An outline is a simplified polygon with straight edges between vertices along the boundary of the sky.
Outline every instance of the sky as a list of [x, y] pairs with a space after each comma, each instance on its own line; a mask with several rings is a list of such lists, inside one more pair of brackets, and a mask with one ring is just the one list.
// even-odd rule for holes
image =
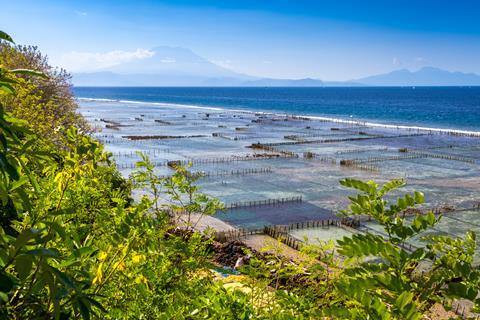
[[158, 46], [177, 46], [187, 48], [208, 60], [236, 72], [260, 77], [283, 78], [314, 78], [335, 81], [350, 80], [403, 68], [416, 70], [427, 65], [453, 71], [480, 73], [480, 1], [451, 0], [335, 0], [323, 1], [283, 0], [203, 1], [199, 0], [155, 1], [139, 0], [133, 1], [111, 0], [56, 1], [50, 0], [0, 0], [2, 7], [0, 14], [0, 29], [10, 34], [18, 44], [29, 44], [38, 46], [40, 50], [48, 55], [52, 64], [63, 67], [72, 72], [89, 71], [151, 56], [151, 48]]

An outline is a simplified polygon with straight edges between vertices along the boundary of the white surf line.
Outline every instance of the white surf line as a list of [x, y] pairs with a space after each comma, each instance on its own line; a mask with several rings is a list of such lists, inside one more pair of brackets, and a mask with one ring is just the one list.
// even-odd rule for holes
[[250, 114], [254, 114], [269, 115], [283, 117], [295, 117], [328, 122], [369, 127], [392, 129], [412, 130], [443, 134], [458, 135], [476, 137], [480, 137], [480, 131], [474, 131], [455, 129], [451, 129], [430, 127], [403, 125], [385, 124], [366, 121], [354, 120], [349, 120], [345, 119], [319, 116], [301, 115], [260, 111], [255, 111], [239, 109], [234, 109], [215, 107], [211, 107], [192, 105], [156, 102], [149, 102], [126, 100], [121, 100], [97, 98], [88, 98], [80, 97], [76, 100], [84, 101], [115, 102], [133, 104], [139, 104], [159, 106], [170, 108], [176, 108], [181, 107], [185, 108], [209, 110], [216, 111], [241, 113]]
[[169, 108], [175, 108], [179, 107], [195, 109], [199, 109], [219, 111], [227, 111], [231, 109], [220, 108], [216, 107], [208, 107], [192, 105], [180, 104], [171, 103], [153, 102], [149, 102], [129, 100], [104, 99], [102, 98], [86, 98], [80, 97], [76, 100], [84, 101], [113, 102], [143, 105], [148, 105], [159, 106]]
[[413, 130], [452, 134], [464, 135], [471, 136], [480, 137], [480, 131], [473, 131], [453, 129], [436, 128], [419, 126], [398, 125], [388, 124], [375, 123], [366, 121], [365, 122], [356, 120], [346, 120], [334, 118], [324, 117], [310, 116], [306, 117], [316, 120], [328, 121], [345, 124], [352, 124], [365, 126], [372, 127], [394, 129]]

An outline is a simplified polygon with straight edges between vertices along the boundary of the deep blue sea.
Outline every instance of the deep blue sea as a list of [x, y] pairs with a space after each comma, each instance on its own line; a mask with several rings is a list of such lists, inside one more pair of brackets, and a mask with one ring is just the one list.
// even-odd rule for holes
[[480, 87], [371, 87], [281, 88], [200, 87], [75, 87], [74, 92], [77, 98], [107, 99], [181, 104], [230, 109], [243, 109], [251, 111], [264, 111], [303, 115], [321, 116], [374, 122], [388, 124], [410, 125], [440, 128], [480, 131]]

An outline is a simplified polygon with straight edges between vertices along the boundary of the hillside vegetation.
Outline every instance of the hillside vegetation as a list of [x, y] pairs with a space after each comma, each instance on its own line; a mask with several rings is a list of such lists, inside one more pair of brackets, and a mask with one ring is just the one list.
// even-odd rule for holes
[[[244, 250], [252, 258], [240, 268], [241, 274], [225, 277], [213, 270], [218, 268], [214, 258], [219, 246], [209, 232], [200, 233], [193, 230], [190, 214], [213, 214], [222, 207], [219, 201], [201, 193], [195, 183], [198, 178], [179, 166], [174, 175], [166, 179], [158, 177], [147, 156], [137, 163], [137, 169], [130, 179], [122, 179], [111, 156], [100, 143], [88, 135], [88, 126], [76, 110], [76, 103], [71, 93], [68, 73], [51, 68], [36, 48], [16, 46], [7, 34], [0, 32], [0, 223], [0, 318], [15, 319], [324, 319], [428, 319], [433, 305], [449, 308], [455, 299], [465, 298], [478, 303], [479, 272], [473, 265], [475, 234], [468, 232], [463, 240], [440, 236], [433, 237], [425, 248], [408, 251], [402, 246], [408, 239], [435, 225], [440, 218], [432, 213], [416, 216], [407, 222], [402, 212], [423, 202], [422, 193], [407, 194], [391, 204], [383, 198], [390, 192], [405, 185], [403, 180], [395, 180], [380, 186], [371, 181], [342, 180], [341, 184], [358, 192], [343, 214], [368, 216], [383, 226], [386, 236], [359, 233], [332, 244], [303, 246], [301, 261], [290, 261], [274, 250], [266, 254]], [[157, 199], [164, 194], [170, 196], [171, 206], [159, 206]], [[184, 222], [179, 226], [172, 222], [172, 212], [184, 215]], [[130, 195], [135, 188], [143, 191], [141, 199], [134, 201]]]

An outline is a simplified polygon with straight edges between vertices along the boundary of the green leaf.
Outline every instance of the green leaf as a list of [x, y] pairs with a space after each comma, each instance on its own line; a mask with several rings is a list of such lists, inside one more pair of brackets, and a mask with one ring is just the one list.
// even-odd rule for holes
[[377, 185], [372, 181], [365, 182], [360, 180], [348, 178], [345, 179], [341, 180], [340, 179], [340, 184], [346, 187], [355, 189], [369, 194], [373, 194], [376, 191]]
[[11, 192], [20, 187], [29, 181], [28, 177], [27, 176], [23, 176], [18, 180], [13, 182], [10, 186], [10, 187], [9, 191]]
[[19, 175], [17, 170], [9, 161], [4, 153], [0, 153], [0, 171], [5, 171], [12, 179], [17, 180], [19, 179]]
[[86, 297], [87, 300], [94, 306], [103, 312], [107, 312], [107, 310], [97, 301], [91, 297]]
[[5, 83], [13, 84], [17, 84], [19, 82], [14, 79], [11, 79], [4, 76], [1, 76], [0, 74], [0, 84]]
[[31, 272], [33, 260], [31, 256], [24, 255], [20, 255], [16, 257], [15, 262], [15, 269], [18, 274], [18, 276], [21, 280], [25, 280]]
[[416, 203], [419, 204], [423, 204], [425, 200], [424, 194], [421, 192], [415, 191], [414, 194], [414, 198]]
[[401, 187], [405, 185], [405, 181], [402, 179], [394, 179], [384, 184], [380, 190], [379, 193], [380, 196], [383, 196], [392, 191]]
[[4, 292], [7, 293], [11, 291], [15, 284], [14, 280], [12, 279], [10, 275], [7, 274], [2, 271], [0, 271], [0, 292]]
[[12, 43], [14, 42], [10, 35], [9, 35], [6, 33], [0, 30], [0, 40], [4, 40]]
[[36, 237], [39, 233], [39, 231], [35, 229], [30, 229], [30, 228], [22, 231], [17, 237], [14, 245], [16, 250], [18, 250], [22, 247], [27, 244], [28, 241]]
[[56, 258], [60, 256], [58, 250], [57, 250], [53, 248], [49, 249], [45, 248], [38, 248], [40, 249], [35, 249], [25, 252], [26, 255], [31, 255], [45, 257], [52, 257]]
[[7, 147], [7, 142], [6, 138], [4, 134], [0, 134], [0, 142], [2, 145], [5, 150]]
[[7, 83], [3, 82], [0, 82], [0, 90], [3, 91], [8, 94], [14, 94], [15, 92], [15, 88], [11, 85]]
[[80, 298], [76, 299], [76, 303], [79, 310], [80, 314], [84, 320], [89, 320], [90, 318], [90, 306], [89, 301], [82, 297], [78, 297]]
[[23, 208], [27, 210], [31, 210], [32, 206], [30, 200], [30, 199], [24, 189], [19, 189], [18, 188], [17, 193], [20, 197], [20, 198], [23, 202], [22, 203]]
[[67, 236], [66, 233], [65, 228], [60, 225], [56, 222], [52, 221], [51, 222], [47, 221], [45, 223], [46, 225], [51, 227], [63, 240], [65, 240]]
[[390, 243], [385, 241], [383, 237], [379, 235], [367, 234], [355, 234], [350, 237], [345, 237], [342, 239], [337, 241], [339, 248], [338, 252], [343, 255], [350, 258], [353, 257], [379, 256], [390, 257], [398, 256], [398, 249], [394, 245]]
[[406, 292], [404, 292], [398, 296], [395, 302], [396, 306], [401, 310], [403, 310], [407, 305], [407, 304], [411, 303], [414, 296], [413, 293], [405, 291]]
[[73, 255], [77, 257], [81, 257], [89, 255], [99, 250], [92, 247], [88, 246], [87, 247], [83, 247], [76, 249], [73, 251]]
[[56, 278], [60, 280], [61, 284], [62, 283], [69, 289], [75, 290], [77, 288], [73, 280], [67, 275], [63, 272], [53, 267], [50, 267], [50, 270], [55, 274]]
[[12, 73], [16, 75], [25, 75], [43, 78], [44, 79], [48, 79], [48, 77], [45, 73], [33, 70], [27, 69], [14, 69], [9, 71]]
[[8, 295], [4, 292], [0, 291], [0, 301], [7, 302], [8, 302], [9, 298], [8, 300]]

